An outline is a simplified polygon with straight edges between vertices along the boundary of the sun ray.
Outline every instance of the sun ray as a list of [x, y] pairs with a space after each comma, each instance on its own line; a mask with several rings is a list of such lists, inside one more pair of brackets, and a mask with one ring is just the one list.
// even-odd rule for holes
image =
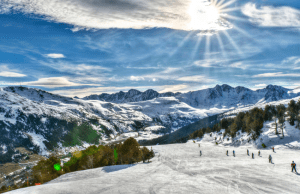
[[205, 53], [205, 59], [208, 59], [209, 61], [210, 57], [210, 35], [207, 35], [206, 38]]
[[220, 2], [216, 4], [216, 7], [218, 7], [223, 4], [223, 2], [226, 0], [220, 0], [222, 1], [218, 1]]
[[243, 34], [254, 41], [257, 42], [256, 39], [247, 32], [244, 30], [243, 30], [235, 25], [232, 25], [234, 30], [235, 30]]
[[203, 36], [198, 36], [198, 37], [195, 47], [191, 56], [191, 58], [193, 61], [195, 57], [198, 50], [199, 46], [200, 45], [203, 38]]
[[229, 32], [223, 31], [222, 31], [227, 38], [233, 46], [237, 51], [239, 55], [244, 56], [244, 55], [233, 39], [232, 39], [228, 33]]
[[226, 13], [236, 11], [241, 9], [238, 7], [234, 7], [236, 8], [232, 8], [222, 9], [221, 8], [220, 13]]
[[216, 8], [217, 2], [219, 0], [211, 0], [211, 5], [215, 6]]
[[180, 42], [176, 49], [175, 49], [171, 52], [169, 56], [171, 57], [172, 56], [177, 52], [178, 52], [178, 51], [184, 44], [194, 32], [195, 31], [190, 31], [192, 32], [189, 32], [187, 36]]
[[222, 10], [223, 8], [227, 7], [232, 4], [236, 2], [236, 0], [232, 0], [230, 1], [219, 6], [218, 5], [218, 9]]
[[221, 14], [222, 19], [223, 18], [227, 18], [232, 19], [239, 21], [247, 22], [249, 20], [239, 17], [226, 14]]
[[216, 33], [217, 39], [221, 49], [223, 57], [225, 57], [227, 59], [228, 58], [227, 55], [226, 51], [225, 51], [223, 42], [219, 34], [220, 33]]

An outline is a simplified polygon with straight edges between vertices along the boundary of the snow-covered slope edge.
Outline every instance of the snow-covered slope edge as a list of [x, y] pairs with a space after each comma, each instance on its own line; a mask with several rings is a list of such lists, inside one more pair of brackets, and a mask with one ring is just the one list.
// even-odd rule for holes
[[[220, 145], [227, 146], [227, 145], [236, 146], [253, 146], [257, 148], [262, 148], [262, 144], [264, 144], [269, 148], [274, 147], [277, 149], [283, 148], [283, 147], [295, 149], [300, 149], [300, 129], [296, 128], [296, 126], [291, 126], [288, 121], [288, 117], [285, 118], [283, 133], [284, 137], [282, 134], [282, 129], [278, 128], [279, 135], [275, 135], [275, 121], [269, 121], [264, 123], [261, 134], [255, 141], [251, 139], [251, 134], [243, 133], [240, 131], [238, 131], [237, 136], [232, 139], [231, 137], [227, 136], [223, 137], [223, 133], [226, 131], [223, 129], [219, 132], [213, 132], [211, 137], [210, 134], [205, 134], [201, 141], [208, 142], [216, 142]], [[246, 112], [256, 107], [264, 109], [266, 105], [279, 105], [281, 104], [287, 107], [291, 100], [298, 101], [300, 100], [300, 96], [292, 99], [288, 99], [265, 103], [261, 102], [249, 107], [239, 108], [229, 111], [221, 115], [224, 118], [229, 118], [227, 117], [233, 118], [240, 112]]]

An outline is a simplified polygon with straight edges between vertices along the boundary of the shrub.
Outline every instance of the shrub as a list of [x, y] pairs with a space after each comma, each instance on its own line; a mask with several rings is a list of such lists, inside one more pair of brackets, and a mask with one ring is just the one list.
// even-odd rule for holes
[[266, 148], [266, 146], [263, 142], [262, 147], [265, 148]]

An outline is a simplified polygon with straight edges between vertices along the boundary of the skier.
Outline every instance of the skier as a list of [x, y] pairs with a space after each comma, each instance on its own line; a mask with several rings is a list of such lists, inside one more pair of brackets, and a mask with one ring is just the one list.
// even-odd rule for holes
[[202, 151], [200, 149], [200, 156], [202, 156]]
[[293, 160], [291, 166], [292, 168], [291, 173], [292, 171], [293, 173], [294, 169], [297, 174], [296, 168], [296, 164], [294, 162]]
[[276, 152], [274, 150], [274, 146], [272, 149], [273, 149], [273, 152]]
[[235, 158], [235, 151], [233, 149], [233, 155]]
[[254, 159], [254, 153], [252, 153], [252, 159]]
[[249, 155], [249, 150], [247, 148], [247, 155]]
[[270, 154], [269, 157], [269, 163], [272, 163], [272, 158]]
[[258, 152], [258, 156], [260, 156], [260, 149]]
[[227, 149], [226, 155], [228, 156], [228, 151]]

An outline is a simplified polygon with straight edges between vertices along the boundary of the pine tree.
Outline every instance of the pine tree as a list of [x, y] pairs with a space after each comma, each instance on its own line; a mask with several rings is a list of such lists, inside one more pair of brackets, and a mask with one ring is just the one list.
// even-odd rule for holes
[[285, 119], [283, 118], [285, 117], [280, 117], [279, 120], [280, 127], [282, 131], [282, 137], [284, 137], [284, 131], [283, 133]]
[[297, 109], [298, 109], [295, 101], [293, 100], [292, 99], [288, 105], [288, 114], [290, 118], [289, 117], [289, 121], [290, 125], [294, 126], [295, 123], [294, 123], [296, 119], [297, 111], [298, 113]]
[[233, 139], [235, 137], [238, 130], [236, 123], [235, 122], [231, 124], [230, 127], [230, 134]]

